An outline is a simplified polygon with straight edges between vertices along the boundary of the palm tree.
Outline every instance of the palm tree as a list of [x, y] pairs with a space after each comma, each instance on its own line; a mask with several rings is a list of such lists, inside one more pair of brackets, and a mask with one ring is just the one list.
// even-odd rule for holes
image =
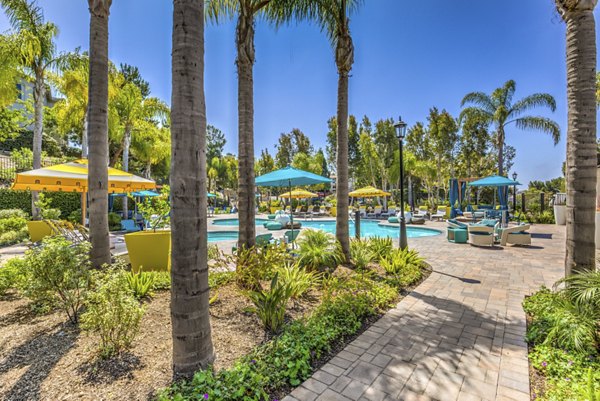
[[557, 9], [567, 26], [566, 43], [568, 123], [566, 173], [567, 193], [567, 227], [565, 272], [566, 276], [588, 269], [595, 269], [595, 213], [597, 156], [596, 133], [596, 59], [597, 55], [596, 42], [595, 20], [593, 12], [598, 0], [556, 0]]
[[[34, 122], [33, 139], [33, 169], [41, 168], [42, 138], [43, 124], [44, 102], [46, 95], [46, 75], [48, 70], [53, 67], [58, 60], [54, 40], [58, 32], [57, 26], [50, 22], [45, 22], [42, 10], [37, 4], [36, 0], [0, 0], [0, 4], [5, 10], [11, 25], [17, 32], [21, 43], [18, 56], [20, 65], [24, 68], [25, 72], [33, 81]], [[38, 200], [38, 191], [32, 191], [32, 214], [35, 219], [39, 216], [39, 209], [34, 205]]]
[[108, 97], [108, 19], [112, 0], [88, 0], [90, 15], [90, 53], [89, 58], [88, 115], [89, 155], [88, 180], [88, 189], [90, 198], [89, 217], [90, 238], [92, 246], [91, 259], [93, 266], [98, 267], [111, 262], [108, 223]]
[[336, 236], [340, 244], [346, 261], [350, 261], [348, 207], [349, 203], [348, 188], [349, 171], [348, 160], [349, 155], [348, 120], [348, 87], [349, 75], [354, 62], [354, 48], [350, 30], [350, 23], [349, 16], [364, 2], [361, 0], [298, 0], [295, 8], [291, 10], [298, 19], [307, 19], [316, 22], [327, 35], [335, 51], [335, 62], [338, 70], [337, 125], [336, 195], [337, 201]]
[[171, 270], [172, 285], [171, 294], [171, 312], [173, 347], [173, 378], [191, 378], [198, 369], [205, 368], [214, 360], [209, 314], [209, 295], [207, 253], [207, 237], [206, 134], [207, 127], [204, 91], [204, 0], [174, 0], [173, 19], [172, 48], [171, 174], [170, 179], [172, 203], [171, 215], [172, 237]]
[[498, 153], [498, 175], [504, 176], [504, 159], [505, 129], [507, 125], [514, 123], [518, 129], [542, 131], [551, 135], [556, 146], [560, 138], [560, 129], [557, 123], [547, 117], [533, 116], [523, 116], [523, 114], [533, 108], [540, 107], [548, 107], [553, 113], [556, 108], [556, 101], [551, 95], [544, 93], [533, 94], [513, 103], [513, 98], [516, 88], [516, 84], [513, 80], [509, 80], [502, 87], [495, 90], [489, 95], [482, 92], [473, 92], [468, 94], [463, 98], [461, 106], [468, 104], [475, 105], [465, 108], [461, 113], [460, 120], [469, 114], [474, 115], [491, 125], [495, 125], [496, 145]]

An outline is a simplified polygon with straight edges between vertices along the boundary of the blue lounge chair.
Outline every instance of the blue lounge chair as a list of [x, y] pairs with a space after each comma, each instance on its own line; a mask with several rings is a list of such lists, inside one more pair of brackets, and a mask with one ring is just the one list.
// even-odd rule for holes
[[136, 224], [134, 220], [131, 219], [121, 220], [121, 228], [123, 231], [132, 232], [136, 232], [141, 230], [139, 226]]

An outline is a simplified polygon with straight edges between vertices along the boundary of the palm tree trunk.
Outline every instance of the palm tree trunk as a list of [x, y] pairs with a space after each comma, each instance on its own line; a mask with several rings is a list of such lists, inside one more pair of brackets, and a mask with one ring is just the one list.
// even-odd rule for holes
[[111, 0], [88, 0], [90, 12], [90, 60], [88, 124], [89, 144], [90, 149], [88, 175], [88, 188], [90, 200], [89, 215], [90, 240], [92, 245], [91, 254], [91, 262], [95, 268], [111, 262], [108, 223], [108, 84], [108, 19]]
[[82, 158], [87, 160], [88, 156], [88, 113], [86, 108], [86, 111], [84, 115], [84, 124], [82, 134]]
[[503, 177], [504, 173], [504, 145], [505, 137], [504, 128], [499, 126], [497, 134], [498, 158], [498, 175]]
[[350, 261], [349, 232], [349, 217], [348, 212], [349, 206], [348, 193], [348, 180], [349, 176], [348, 169], [348, 73], [339, 72], [338, 83], [337, 116], [338, 125], [337, 138], [337, 179], [336, 186], [337, 194], [336, 236], [341, 245], [346, 261]]
[[[33, 154], [33, 169], [37, 169], [41, 168], [42, 141], [43, 125], [43, 112], [45, 92], [45, 85], [43, 72], [36, 70], [36, 74], [33, 93], [34, 101], [34, 121], [33, 142], [33, 146], [32, 150]], [[38, 219], [40, 211], [36, 204], [39, 199], [38, 191], [32, 191], [32, 215], [33, 219]]]
[[172, 241], [171, 264], [171, 311], [173, 350], [173, 378], [191, 378], [196, 371], [207, 367], [214, 359], [209, 312], [209, 296], [207, 250], [207, 228], [206, 147], [206, 115], [204, 91], [204, 0], [174, 0], [172, 46], [172, 80], [171, 173], [170, 178], [172, 202], [171, 211]]
[[567, 164], [566, 171], [567, 195], [567, 223], [565, 272], [566, 276], [587, 269], [593, 269], [595, 265], [595, 214], [597, 155], [596, 146], [596, 101], [595, 97], [596, 51], [595, 20], [592, 10], [570, 12], [566, 15], [567, 35], [567, 86], [568, 108]]
[[[129, 157], [131, 141], [131, 127], [126, 126], [124, 135], [123, 156], [123, 171], [128, 172], [129, 162]], [[122, 204], [123, 212], [123, 218], [126, 219], [128, 218], [128, 198], [127, 194], [124, 195]]]
[[239, 132], [238, 151], [239, 155], [238, 176], [238, 199], [239, 233], [238, 248], [249, 248], [255, 245], [255, 190], [254, 161], [253, 120], [254, 113], [253, 94], [253, 67], [255, 59], [254, 48], [254, 19], [250, 10], [245, 10], [242, 5], [236, 30], [237, 57], [236, 61], [238, 76], [238, 128]]

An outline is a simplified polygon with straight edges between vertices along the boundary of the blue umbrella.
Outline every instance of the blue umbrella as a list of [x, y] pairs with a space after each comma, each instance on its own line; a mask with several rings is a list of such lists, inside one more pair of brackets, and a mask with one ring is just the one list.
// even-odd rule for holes
[[518, 182], [502, 176], [494, 175], [468, 183], [469, 186], [480, 186], [503, 187], [519, 185], [522, 185]]
[[[289, 166], [288, 167], [265, 174], [256, 178], [255, 183], [256, 186], [289, 187], [290, 192], [292, 190], [292, 186], [300, 186], [313, 185], [327, 183], [331, 183], [331, 179], [306, 171], [293, 168]], [[291, 214], [292, 239], [293, 237], [293, 213], [289, 213]]]
[[207, 192], [207, 196], [208, 198], [212, 198], [217, 197], [217, 195], [212, 193]]
[[138, 197], [152, 197], [159, 196], [159, 194], [153, 191], [145, 190], [141, 191], [133, 192], [132, 191], [131, 196]]

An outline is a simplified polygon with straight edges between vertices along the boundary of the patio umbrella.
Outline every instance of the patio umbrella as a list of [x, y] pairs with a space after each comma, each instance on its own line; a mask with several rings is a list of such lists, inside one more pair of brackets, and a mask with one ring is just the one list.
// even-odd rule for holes
[[299, 199], [312, 198], [318, 197], [318, 195], [314, 193], [304, 190], [300, 190], [296, 189], [298, 190], [293, 190], [280, 195], [280, 197], [295, 199]]
[[[498, 187], [500, 191], [500, 201], [502, 209], [506, 209], [507, 205], [507, 198], [506, 200], [507, 190], [506, 192], [507, 187], [511, 186], [522, 185], [518, 182], [502, 176], [494, 175], [468, 183], [469, 186], [473, 186], [477, 187], [482, 186], [494, 187], [495, 191]], [[494, 204], [495, 202], [495, 195], [494, 197]]]
[[[331, 183], [331, 179], [309, 172], [293, 168], [289, 166], [288, 167], [265, 174], [256, 178], [255, 181], [255, 186], [289, 187], [289, 191], [292, 192], [292, 186], [297, 186], [312, 185], [326, 183]], [[293, 213], [291, 213], [292, 239], [293, 237]]]
[[[82, 218], [85, 223], [86, 194], [88, 189], [88, 161], [85, 159], [81, 159], [70, 162], [20, 173], [17, 173], [15, 180], [11, 188], [17, 190], [52, 191], [77, 192], [82, 193]], [[133, 174], [109, 167], [107, 167], [108, 171], [108, 193], [128, 193], [143, 190], [153, 189], [157, 186], [154, 181], [133, 175]]]
[[387, 196], [391, 195], [391, 194], [380, 189], [378, 189], [372, 186], [368, 186], [356, 190], [349, 193], [350, 198], [351, 197], [374, 197]]
[[210, 198], [215, 198], [218, 196], [215, 194], [207, 192], [207, 197]]

